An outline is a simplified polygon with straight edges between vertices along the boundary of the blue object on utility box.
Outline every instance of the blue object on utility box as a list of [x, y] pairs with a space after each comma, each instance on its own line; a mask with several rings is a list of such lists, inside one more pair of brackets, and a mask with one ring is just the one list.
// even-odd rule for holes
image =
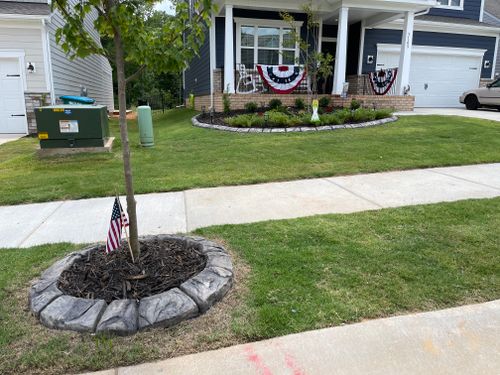
[[73, 105], [79, 105], [77, 104], [86, 105], [91, 105], [95, 103], [95, 100], [91, 98], [79, 96], [65, 95], [60, 97], [64, 104]]

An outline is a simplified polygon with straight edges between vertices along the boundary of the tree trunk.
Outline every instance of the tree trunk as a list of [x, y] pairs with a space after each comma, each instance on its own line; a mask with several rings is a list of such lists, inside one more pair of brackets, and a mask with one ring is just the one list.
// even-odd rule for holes
[[130, 150], [126, 114], [126, 84], [125, 69], [124, 50], [121, 35], [118, 30], [115, 30], [114, 38], [117, 76], [119, 103], [119, 120], [122, 148], [124, 172], [126, 191], [127, 209], [129, 217], [130, 245], [135, 259], [138, 259], [140, 255], [140, 248], [138, 238], [138, 230], [136, 208], [136, 202], [134, 196], [132, 171], [131, 166]]

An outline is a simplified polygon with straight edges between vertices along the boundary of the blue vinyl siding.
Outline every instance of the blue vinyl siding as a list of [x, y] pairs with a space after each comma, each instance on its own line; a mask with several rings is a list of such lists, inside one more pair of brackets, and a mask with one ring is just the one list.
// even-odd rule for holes
[[457, 10], [441, 8], [432, 8], [429, 13], [429, 15], [438, 16], [473, 19], [478, 21], [480, 18], [481, 0], [464, 0], [464, 10]]
[[205, 40], [199, 52], [199, 56], [197, 56], [189, 63], [189, 67], [185, 73], [185, 97], [189, 96], [190, 92], [196, 95], [209, 95], [211, 90], [210, 77], [210, 53], [209, 30], [207, 29], [205, 33]]
[[[444, 47], [467, 48], [484, 49], [488, 51], [485, 54], [484, 60], [488, 60], [493, 61], [494, 53], [496, 46], [496, 39], [493, 37], [442, 33], [426, 32], [414, 32], [414, 45], [437, 46]], [[363, 62], [363, 73], [367, 73], [374, 70], [376, 66], [377, 49], [376, 45], [379, 43], [390, 44], [401, 44], [402, 31], [398, 30], [376, 29], [366, 29]], [[486, 70], [483, 66], [481, 78], [490, 78], [492, 71], [491, 67]], [[373, 55], [375, 59], [374, 64], [367, 64], [367, 55]]]

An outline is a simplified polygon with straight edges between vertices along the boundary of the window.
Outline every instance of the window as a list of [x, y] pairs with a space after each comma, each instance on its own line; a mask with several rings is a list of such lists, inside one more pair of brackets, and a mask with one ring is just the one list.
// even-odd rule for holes
[[437, 7], [444, 8], [463, 9], [463, 0], [437, 0], [439, 6]]
[[300, 26], [295, 30], [285, 23], [280, 21], [239, 19], [236, 20], [237, 26], [237, 63], [243, 64], [248, 68], [253, 68], [255, 64], [274, 65], [294, 65], [299, 57], [299, 52], [294, 39], [294, 32], [300, 32]]

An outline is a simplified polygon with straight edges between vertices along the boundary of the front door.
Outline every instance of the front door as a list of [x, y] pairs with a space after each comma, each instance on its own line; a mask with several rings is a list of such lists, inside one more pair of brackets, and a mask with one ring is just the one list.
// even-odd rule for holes
[[[320, 80], [318, 89], [320, 93], [325, 94], [331, 94], [333, 89], [333, 79], [331, 75], [326, 81], [325, 83], [325, 80]], [[321, 52], [326, 55], [328, 53], [335, 58], [336, 52], [336, 42], [327, 41], [323, 41], [322, 44], [322, 48]], [[334, 61], [332, 61], [332, 73], [334, 70]]]
[[21, 74], [21, 67], [18, 58], [0, 58], [0, 133], [7, 134], [27, 134], [27, 122], [23, 82]]

